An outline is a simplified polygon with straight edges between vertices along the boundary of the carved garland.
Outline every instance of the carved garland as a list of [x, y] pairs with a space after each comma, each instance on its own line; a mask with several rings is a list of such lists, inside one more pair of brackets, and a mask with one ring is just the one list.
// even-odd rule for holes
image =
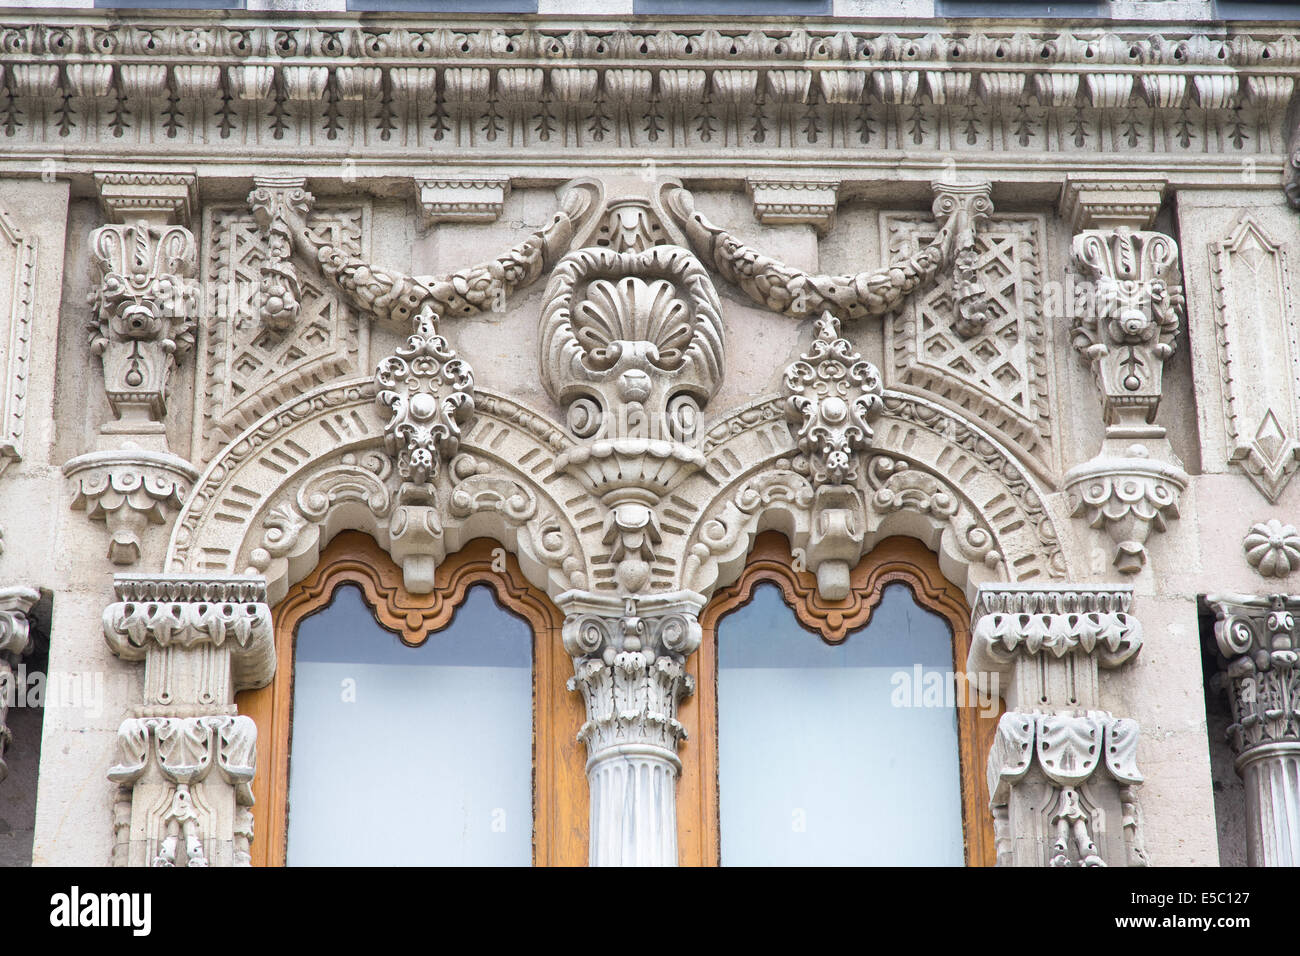
[[[849, 598], [832, 604], [819, 598], [814, 574], [794, 569], [789, 544], [782, 535], [770, 531], [758, 536], [739, 580], [715, 593], [699, 617], [704, 641], [688, 667], [696, 678], [697, 693], [683, 703], [679, 716], [690, 735], [681, 752], [683, 769], [679, 792], [679, 849], [682, 865], [717, 865], [720, 856], [717, 775], [717, 628], [722, 617], [751, 601], [755, 587], [763, 581], [776, 584], [801, 625], [828, 643], [837, 643], [868, 623], [888, 583], [906, 583], [920, 605], [945, 617], [953, 631], [954, 673], [963, 674], [970, 641], [970, 610], [959, 588], [944, 578], [934, 554], [913, 539], [892, 537], [881, 542], [851, 570]], [[992, 866], [995, 861], [994, 836], [983, 764], [997, 729], [998, 718], [981, 716], [976, 707], [961, 707], [957, 710], [962, 788], [962, 810], [968, 866]]]
[[433, 593], [414, 596], [403, 587], [401, 571], [370, 536], [346, 531], [329, 543], [314, 571], [291, 589], [273, 611], [277, 662], [276, 678], [269, 686], [237, 696], [239, 712], [252, 718], [259, 727], [257, 761], [262, 770], [253, 780], [255, 829], [260, 839], [252, 846], [253, 865], [284, 865], [286, 850], [294, 652], [298, 623], [329, 605], [339, 585], [356, 584], [380, 626], [397, 633], [405, 644], [417, 646], [450, 623], [470, 587], [486, 583], [502, 606], [525, 619], [534, 634], [534, 864], [583, 866], [589, 853], [584, 822], [588, 816], [585, 753], [575, 737], [586, 716], [581, 700], [565, 688], [572, 664], [561, 643], [563, 615], [546, 596], [527, 581], [514, 557], [488, 539], [476, 539], [437, 566]]

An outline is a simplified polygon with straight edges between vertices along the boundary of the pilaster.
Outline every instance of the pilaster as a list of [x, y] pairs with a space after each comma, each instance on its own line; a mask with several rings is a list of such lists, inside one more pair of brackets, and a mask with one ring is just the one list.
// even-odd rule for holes
[[186, 225], [193, 201], [193, 175], [143, 172], [97, 174], [103, 208], [112, 222], [93, 231], [89, 244], [99, 284], [91, 295], [90, 346], [102, 361], [105, 389], [117, 420], [101, 424], [97, 450], [65, 462], [63, 469], [73, 488], [72, 507], [107, 525], [111, 537], [107, 555], [114, 564], [130, 565], [140, 558], [144, 529], [151, 524], [166, 524], [182, 503], [198, 473], [186, 460], [169, 452], [165, 423], [171, 380], [178, 359], [193, 348], [197, 310], [195, 238]]
[[115, 864], [121, 866], [215, 866], [248, 865], [252, 829], [250, 784], [255, 770], [257, 728], [250, 718], [239, 715], [233, 701], [236, 691], [265, 685], [274, 674], [275, 655], [264, 580], [254, 577], [117, 576], [115, 583], [117, 601], [104, 610], [103, 631], [111, 650], [122, 659], [145, 662], [144, 700], [119, 727], [117, 759], [107, 775], [120, 786], [115, 807]]
[[988, 758], [987, 772], [1000, 866], [1145, 866], [1148, 862], [1143, 842], [1137, 789], [1144, 780], [1137, 767], [1138, 723], [1102, 709], [1097, 668], [1119, 669], [1141, 649], [1141, 628], [1130, 612], [1132, 593], [1129, 588], [1039, 587], [1004, 585], [981, 588], [974, 603], [972, 644], [967, 663], [967, 674], [995, 676], [1007, 705]]
[[1164, 427], [1154, 424], [1162, 392], [1163, 365], [1175, 348], [1183, 304], [1176, 242], [1165, 234], [1147, 230], [1160, 208], [1163, 186], [1161, 181], [1087, 181], [1070, 179], [1061, 196], [1061, 212], [1077, 229], [1071, 248], [1072, 265], [1084, 281], [1078, 301], [1071, 303], [1073, 346], [1090, 366], [1100, 395], [1106, 431], [1099, 455], [1067, 472], [1064, 481], [1073, 516], [1083, 518], [1091, 528], [1104, 531], [1114, 543], [1114, 566], [1125, 575], [1139, 572], [1147, 560], [1146, 543], [1152, 531], [1160, 532], [1179, 515], [1179, 502], [1189, 480], [1168, 441]]

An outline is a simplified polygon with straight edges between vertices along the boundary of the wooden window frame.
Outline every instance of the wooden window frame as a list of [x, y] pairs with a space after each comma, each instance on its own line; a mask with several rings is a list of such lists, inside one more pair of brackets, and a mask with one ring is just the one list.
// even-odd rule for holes
[[[892, 537], [881, 541], [850, 573], [850, 595], [841, 602], [826, 602], [817, 595], [815, 574], [795, 570], [787, 538], [775, 531], [759, 535], [737, 582], [716, 592], [701, 614], [702, 644], [687, 666], [696, 679], [696, 693], [684, 701], [678, 715], [690, 735], [680, 754], [684, 765], [678, 791], [679, 857], [682, 865], [720, 865], [720, 832], [717, 763], [717, 627], [723, 616], [751, 602], [756, 585], [765, 582], [776, 584], [802, 627], [833, 645], [843, 641], [850, 632], [866, 625], [889, 583], [907, 584], [917, 604], [942, 616], [950, 624], [953, 636], [954, 672], [963, 674], [970, 643], [970, 610], [962, 591], [944, 577], [935, 555], [914, 538]], [[984, 767], [999, 717], [982, 715], [976, 706], [957, 707], [958, 743], [965, 859], [968, 866], [995, 866], [996, 852]]]
[[[338, 586], [352, 583], [360, 589], [379, 626], [395, 633], [406, 643], [415, 647], [449, 624], [471, 586], [488, 585], [503, 608], [523, 618], [533, 631], [533, 865], [587, 865], [589, 801], [585, 773], [585, 752], [575, 737], [586, 716], [582, 700], [565, 687], [573, 668], [561, 642], [562, 613], [545, 594], [526, 580], [514, 556], [490, 539], [476, 538], [437, 567], [433, 592], [414, 596], [403, 587], [401, 570], [369, 535], [345, 531], [334, 538], [322, 553], [316, 569], [292, 588], [273, 611], [277, 673], [269, 686], [237, 695], [238, 711], [253, 718], [258, 726], [257, 772], [252, 783], [255, 838], [251, 847], [252, 865], [285, 865], [287, 849], [288, 795], [293, 692], [294, 649], [299, 622], [329, 605]], [[347, 754], [340, 754], [340, 772], [346, 772]], [[364, 808], [358, 808], [358, 826], [364, 826]]]

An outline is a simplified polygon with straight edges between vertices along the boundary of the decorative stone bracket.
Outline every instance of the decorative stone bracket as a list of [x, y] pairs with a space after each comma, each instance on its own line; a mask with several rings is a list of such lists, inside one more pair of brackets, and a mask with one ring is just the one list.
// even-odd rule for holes
[[1300, 866], [1300, 744], [1300, 629], [1296, 628], [1300, 607], [1299, 595], [1209, 595], [1205, 600], [1216, 616], [1213, 647], [1220, 663], [1234, 721], [1226, 734], [1236, 756], [1236, 768], [1243, 780], [1246, 795], [1247, 857], [1250, 866]]
[[676, 715], [681, 699], [693, 692], [693, 680], [685, 669], [685, 661], [702, 642], [698, 614], [706, 598], [690, 592], [624, 599], [571, 590], [556, 600], [566, 615], [562, 633], [565, 649], [574, 659], [575, 674], [568, 686], [582, 694], [588, 714], [578, 736], [587, 745], [591, 808], [590, 841], [592, 866], [672, 866], [677, 864], [676, 783], [682, 766], [676, 749], [686, 734]]
[[765, 225], [811, 225], [821, 234], [828, 233], [835, 220], [838, 203], [839, 182], [822, 180], [772, 180], [751, 178], [746, 180], [746, 188], [752, 198], [756, 219]]
[[1160, 426], [1154, 424], [1161, 396], [1163, 365], [1174, 349], [1183, 302], [1177, 271], [1178, 249], [1172, 237], [1143, 230], [1159, 209], [1162, 183], [1091, 183], [1069, 182], [1062, 198], [1063, 212], [1075, 222], [1110, 227], [1083, 229], [1073, 240], [1071, 261], [1087, 282], [1071, 328], [1074, 347], [1091, 366], [1101, 398], [1106, 432], [1099, 455], [1067, 472], [1063, 484], [1070, 497], [1073, 516], [1084, 518], [1090, 527], [1107, 532], [1115, 546], [1113, 565], [1124, 574], [1138, 573], [1146, 562], [1146, 543], [1152, 530], [1165, 531], [1168, 521], [1177, 518], [1179, 502], [1189, 480]]
[[452, 178], [440, 177], [436, 178], [417, 178], [415, 182], [420, 206], [426, 226], [441, 223], [491, 223], [499, 218], [511, 189], [510, 179], [500, 177], [474, 177]]
[[252, 830], [250, 782], [255, 770], [256, 727], [250, 719], [236, 715], [235, 692], [265, 685], [274, 674], [275, 655], [264, 581], [253, 577], [196, 578], [166, 575], [153, 577], [116, 577], [117, 602], [107, 607], [103, 618], [104, 636], [114, 653], [125, 660], [145, 661], [144, 700], [119, 728], [118, 757], [108, 776], [120, 785], [115, 810], [115, 864], [138, 866], [248, 865]]
[[170, 382], [178, 356], [193, 348], [197, 307], [195, 239], [189, 229], [168, 220], [189, 214], [193, 178], [182, 174], [103, 174], [97, 178], [105, 208], [116, 217], [133, 216], [126, 223], [101, 226], [91, 234], [92, 260], [101, 281], [90, 297], [93, 313], [89, 326], [91, 350], [102, 358], [106, 394], [118, 420], [101, 424], [98, 450], [66, 461], [63, 471], [75, 488], [71, 507], [107, 524], [110, 534], [108, 557], [116, 564], [134, 564], [141, 556], [144, 527], [166, 523], [188, 493], [197, 474], [187, 461], [169, 452], [164, 421]]
[[249, 206], [259, 226], [267, 237], [267, 254], [261, 268], [259, 286], [254, 301], [254, 310], [268, 328], [278, 331], [286, 331], [294, 326], [302, 309], [302, 285], [295, 266], [291, 260], [293, 245], [292, 223], [305, 221], [315, 202], [314, 196], [306, 190], [306, 179], [299, 177], [254, 177], [254, 187], [248, 197]]
[[796, 469], [810, 476], [814, 492], [808, 554], [809, 566], [817, 576], [819, 595], [834, 602], [846, 598], [849, 592], [849, 571], [861, 556], [864, 540], [865, 518], [862, 499], [857, 489], [862, 460], [872, 438], [871, 422], [883, 411], [883, 388], [878, 370], [853, 349], [852, 344], [840, 334], [840, 321], [827, 312], [817, 323], [817, 334], [809, 350], [787, 368], [782, 382], [786, 397], [786, 417], [801, 456], [795, 463]]
[[1136, 787], [1143, 781], [1136, 764], [1138, 724], [1100, 710], [1098, 667], [1119, 668], [1141, 651], [1141, 628], [1130, 613], [1131, 589], [1070, 587], [1051, 588], [1006, 585], [981, 588], [974, 603], [972, 644], [967, 663], [967, 674], [996, 676], [1007, 707], [989, 756], [988, 775], [1000, 866], [1147, 866]]

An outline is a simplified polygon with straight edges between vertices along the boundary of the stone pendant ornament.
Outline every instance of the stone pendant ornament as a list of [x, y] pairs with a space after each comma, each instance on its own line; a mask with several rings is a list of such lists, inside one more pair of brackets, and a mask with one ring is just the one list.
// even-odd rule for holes
[[883, 388], [879, 371], [854, 350], [853, 345], [841, 335], [839, 319], [827, 312], [816, 322], [816, 335], [808, 351], [786, 369], [782, 384], [786, 399], [786, 418], [801, 456], [795, 466], [809, 474], [814, 490], [813, 515], [807, 555], [810, 568], [817, 574], [819, 594], [828, 600], [841, 600], [849, 594], [849, 571], [861, 556], [864, 540], [865, 518], [861, 496], [856, 486], [864, 457], [873, 436], [871, 424], [883, 411]]

